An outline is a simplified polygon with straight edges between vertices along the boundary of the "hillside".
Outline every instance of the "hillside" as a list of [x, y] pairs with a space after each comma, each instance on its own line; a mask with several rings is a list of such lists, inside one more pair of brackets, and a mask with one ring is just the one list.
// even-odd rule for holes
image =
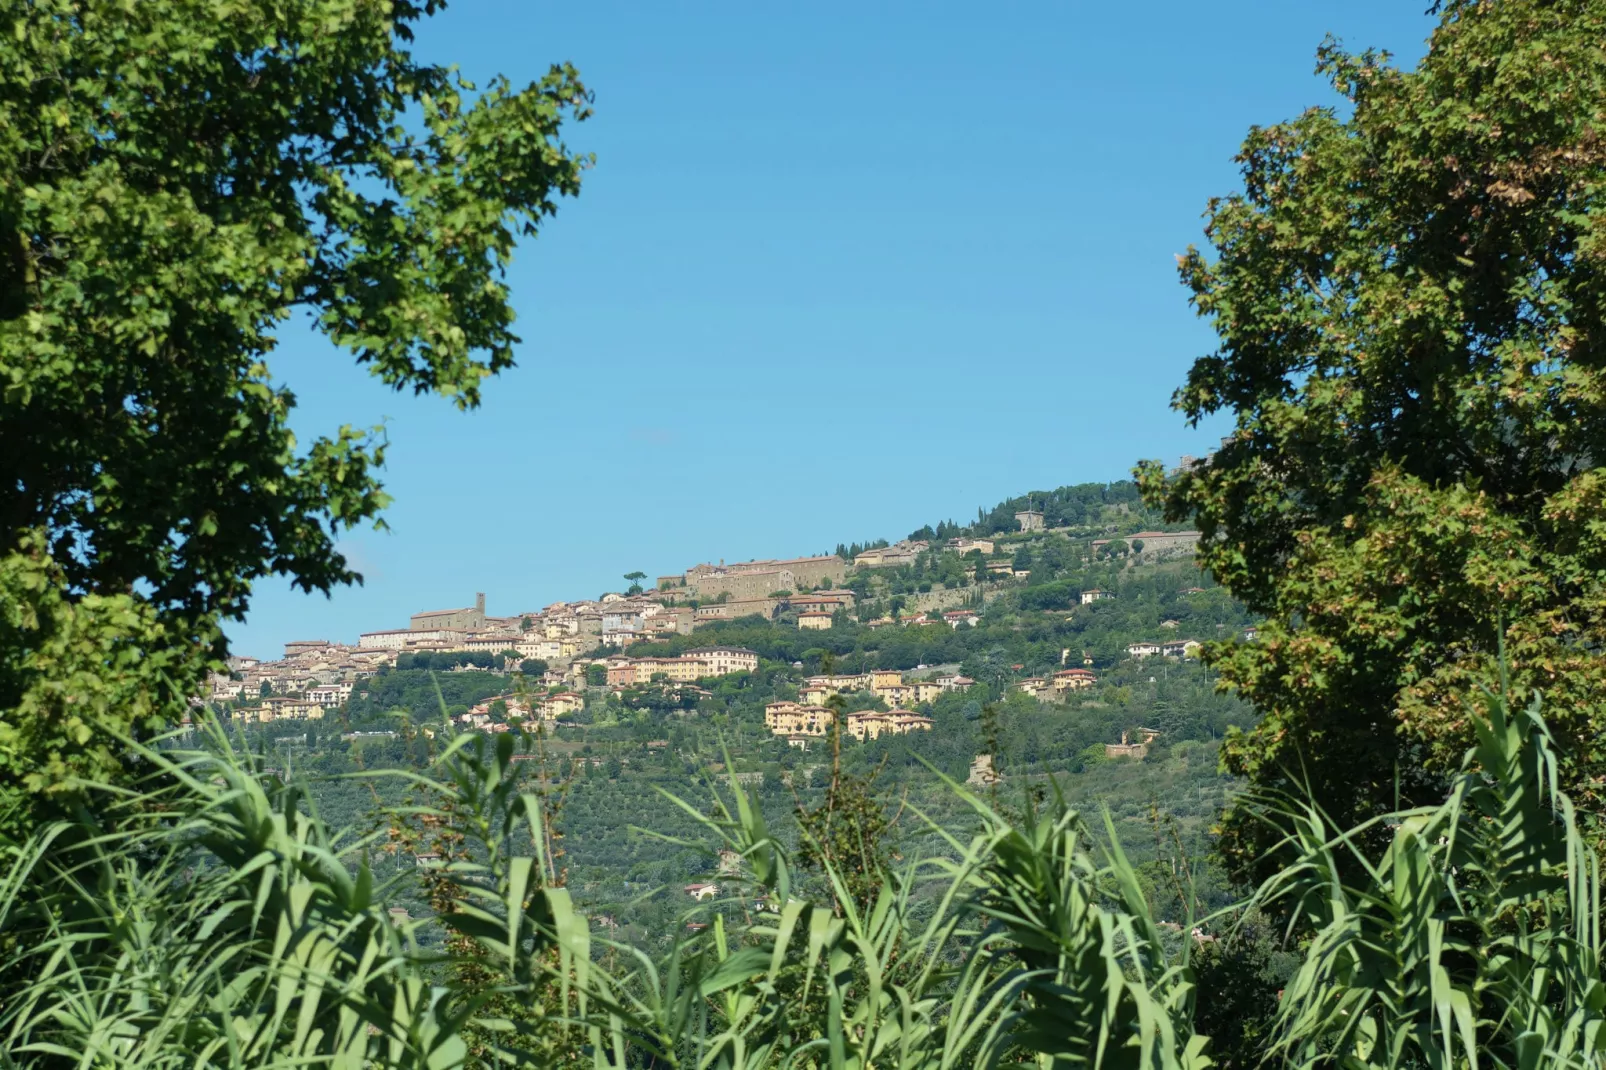
[[[690, 905], [680, 886], [711, 876], [712, 857], [684, 840], [699, 836], [693, 821], [664, 797], [671, 793], [706, 812], [711, 784], [740, 772], [784, 841], [796, 843], [795, 812], [819, 804], [831, 760], [827, 737], [785, 733], [772, 725], [775, 710], [820, 710], [822, 681], [835, 681], [841, 708], [874, 725], [877, 712], [907, 717], [911, 729], [843, 741], [842, 769], [871, 779], [893, 824], [892, 848], [903, 855], [946, 850], [920, 813], [956, 832], [968, 826], [965, 810], [939, 776], [964, 782], [978, 755], [990, 755], [1002, 781], [987, 789], [1018, 806], [1029, 784], [1046, 791], [1050, 779], [1073, 800], [1109, 810], [1140, 863], [1159, 867], [1162, 840], [1197, 860], [1206, 855], [1208, 830], [1233, 785], [1216, 771], [1216, 741], [1252, 714], [1232, 697], [1217, 693], [1195, 643], [1242, 641], [1252, 623], [1238, 604], [1196, 571], [1184, 545], [1129, 538], [1154, 527], [1121, 485], [1023, 496], [1000, 504], [962, 532], [944, 523], [882, 548], [861, 546], [845, 569], [842, 604], [810, 627], [785, 591], [765, 611], [640, 638], [623, 649], [579, 636], [585, 648], [555, 664], [514, 662], [465, 653], [403, 654], [355, 683], [350, 700], [319, 719], [251, 724], [251, 698], [231, 707], [259, 748], [322, 775], [318, 805], [335, 821], [361, 826], [377, 805], [400, 800], [400, 789], [337, 778], [359, 771], [424, 768], [443, 741], [428, 727], [448, 717], [477, 731], [536, 731], [531, 758], [561, 800], [557, 821], [568, 879], [577, 899], [648, 940]], [[631, 668], [673, 669], [709, 649], [743, 651], [752, 668], [682, 681], [661, 670], [637, 679]], [[559, 698], [573, 705], [550, 719], [519, 720]], [[1043, 528], [1024, 532], [1011, 510], [1043, 513]], [[1008, 512], [1017, 530], [999, 533], [984, 527]], [[1124, 753], [1117, 745], [1150, 737], [1146, 752]], [[390, 862], [392, 875], [408, 875], [405, 855]], [[408, 906], [427, 912], [421, 888]], [[1206, 865], [1206, 897], [1219, 894]], [[648, 593], [608, 604], [629, 607]]]

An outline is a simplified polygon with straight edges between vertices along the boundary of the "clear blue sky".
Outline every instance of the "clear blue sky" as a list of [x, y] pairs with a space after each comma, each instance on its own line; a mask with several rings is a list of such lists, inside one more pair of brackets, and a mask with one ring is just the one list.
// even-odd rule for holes
[[582, 194], [521, 249], [510, 277], [523, 342], [517, 368], [490, 382], [480, 411], [389, 393], [325, 344], [287, 331], [273, 367], [298, 394], [300, 434], [389, 420], [390, 533], [355, 532], [342, 544], [368, 581], [327, 598], [295, 594], [279, 579], [259, 584], [249, 622], [230, 630], [235, 650], [273, 657], [290, 638], [353, 640], [359, 631], [402, 626], [416, 610], [466, 605], [483, 589], [494, 614], [617, 590], [624, 572], [670, 573], [699, 561], [827, 552], [840, 541], [892, 537], [1031, 489], [1125, 477], [1135, 459], [1203, 452], [1223, 428], [1191, 433], [1167, 404], [1192, 359], [1212, 346], [1175, 276], [1174, 256], [1199, 239], [1206, 198], [1236, 188], [1233, 154], [1247, 128], [1336, 100], [1313, 72], [1314, 49], [1329, 30], [1355, 49], [1377, 45], [1413, 63], [1431, 26], [1423, 0], [1100, 3], [547, 3], [460, 0], [418, 29], [420, 56], [459, 64], [471, 78], [537, 79], [551, 61], [573, 60], [596, 95], [596, 117], [570, 131], [570, 144], [598, 155]]

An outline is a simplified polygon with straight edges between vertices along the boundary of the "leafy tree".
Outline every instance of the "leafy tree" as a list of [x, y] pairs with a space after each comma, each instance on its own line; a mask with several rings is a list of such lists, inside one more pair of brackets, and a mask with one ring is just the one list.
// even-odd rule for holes
[[[1327, 107], [1249, 134], [1241, 153], [1243, 191], [1212, 201], [1206, 233], [1215, 257], [1191, 250], [1180, 266], [1198, 312], [1215, 322], [1220, 348], [1196, 362], [1174, 403], [1192, 423], [1229, 410], [1237, 428], [1212, 457], [1168, 477], [1156, 462], [1139, 469], [1147, 500], [1202, 530], [1201, 563], [1266, 622], [1256, 643], [1215, 647], [1209, 655], [1224, 679], [1264, 713], [1257, 729], [1228, 741], [1226, 763], [1262, 788], [1286, 788], [1307, 775], [1323, 808], [1347, 821], [1396, 804], [1437, 800], [1472, 727], [1452, 697], [1494, 683], [1503, 644], [1517, 689], [1547, 692], [1563, 746], [1562, 782], [1599, 822], [1606, 755], [1606, 537], [1606, 239], [1606, 52], [1606, 7], [1599, 0], [1443, 2], [1428, 53], [1414, 71], [1397, 70], [1383, 53], [1348, 54], [1329, 40], [1318, 64], [1351, 105], [1347, 116]], [[1266, 838], [1241, 812], [1229, 823], [1227, 845], [1241, 865], [1256, 857]]]
[[642, 592], [643, 588], [640, 581], [646, 578], [646, 573], [638, 570], [624, 574], [623, 578], [628, 581], [629, 585], [626, 592], [628, 594], [638, 594]]
[[80, 772], [116, 765], [110, 733], [155, 727], [177, 710], [226, 651], [219, 623], [243, 617], [253, 580], [281, 573], [302, 589], [323, 591], [360, 579], [334, 543], [341, 529], [375, 520], [386, 499], [376, 475], [385, 438], [344, 427], [299, 443], [288, 428], [295, 397], [269, 370], [275, 328], [297, 312], [389, 386], [477, 406], [482, 380], [513, 364], [512, 312], [501, 276], [518, 235], [530, 235], [560, 196], [577, 194], [586, 161], [558, 140], [562, 119], [586, 117], [588, 94], [568, 65], [519, 90], [500, 78], [476, 89], [448, 67], [418, 62], [408, 49], [416, 24], [439, 5], [407, 0], [384, 6], [325, 0], [206, 8], [165, 0], [128, 4], [42, 0], [13, 10], [0, 37], [0, 225], [8, 251], [0, 259], [0, 657], [0, 781], [54, 794]]
[[607, 668], [603, 665], [594, 663], [586, 666], [585, 671], [585, 678], [588, 686], [598, 687], [603, 686], [607, 683]]

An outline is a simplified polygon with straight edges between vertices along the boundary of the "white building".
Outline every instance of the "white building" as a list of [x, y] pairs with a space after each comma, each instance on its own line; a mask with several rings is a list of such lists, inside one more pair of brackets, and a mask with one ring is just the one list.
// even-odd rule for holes
[[685, 651], [685, 656], [702, 662], [709, 667], [708, 676], [720, 676], [740, 672], [753, 672], [757, 670], [759, 658], [756, 652], [744, 648], [732, 647], [713, 647]]
[[348, 682], [322, 684], [309, 688], [305, 693], [308, 701], [324, 707], [332, 707], [345, 704], [349, 700], [352, 690], [352, 684]]

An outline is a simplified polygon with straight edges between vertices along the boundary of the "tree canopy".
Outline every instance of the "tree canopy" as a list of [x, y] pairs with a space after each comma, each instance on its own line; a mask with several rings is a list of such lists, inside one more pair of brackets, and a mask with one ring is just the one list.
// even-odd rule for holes
[[[1442, 3], [1428, 53], [1415, 70], [1398, 70], [1383, 53], [1349, 54], [1329, 40], [1318, 62], [1352, 109], [1314, 108], [1290, 121], [1251, 131], [1240, 152], [1244, 189], [1211, 202], [1206, 235], [1214, 254], [1191, 249], [1180, 265], [1197, 311], [1215, 324], [1220, 347], [1195, 363], [1174, 404], [1194, 423], [1222, 411], [1235, 414], [1235, 430], [1211, 458], [1170, 475], [1151, 462], [1138, 473], [1149, 499], [1202, 530], [1201, 562], [1253, 610], [1269, 617], [1257, 641], [1214, 651], [1222, 676], [1265, 714], [1259, 726], [1227, 747], [1230, 768], [1272, 788], [1308, 775], [1328, 812], [1347, 818], [1395, 806], [1396, 781], [1408, 801], [1435, 801], [1472, 733], [1458, 696], [1497, 686], [1502, 645], [1518, 688], [1546, 691], [1565, 744], [1561, 773], [1583, 808], [1602, 813], [1599, 775], [1606, 770], [1606, 668], [1598, 654], [1606, 634], [1606, 535], [1599, 522], [1606, 493], [1606, 143], [1606, 6], [1595, 0]], [[1249, 824], [1234, 822], [1229, 844], [1245, 862], [1262, 847]]]
[[277, 332], [296, 313], [389, 386], [477, 406], [483, 380], [511, 366], [517, 336], [502, 274], [519, 236], [531, 236], [562, 195], [576, 195], [587, 160], [560, 140], [562, 122], [588, 115], [588, 92], [567, 64], [522, 89], [499, 78], [477, 88], [448, 67], [418, 62], [409, 50], [413, 27], [440, 3], [307, 0], [201, 8], [173, 1], [40, 0], [9, 8], [0, 37], [0, 467], [0, 778], [37, 789], [62, 783], [103, 726], [157, 719], [193, 691], [200, 673], [224, 653], [219, 622], [244, 614], [253, 580], [281, 573], [307, 591], [360, 580], [334, 544], [339, 530], [376, 519], [386, 500], [375, 471], [384, 459], [384, 434], [342, 427], [303, 443], [288, 428], [295, 397], [269, 370]]

